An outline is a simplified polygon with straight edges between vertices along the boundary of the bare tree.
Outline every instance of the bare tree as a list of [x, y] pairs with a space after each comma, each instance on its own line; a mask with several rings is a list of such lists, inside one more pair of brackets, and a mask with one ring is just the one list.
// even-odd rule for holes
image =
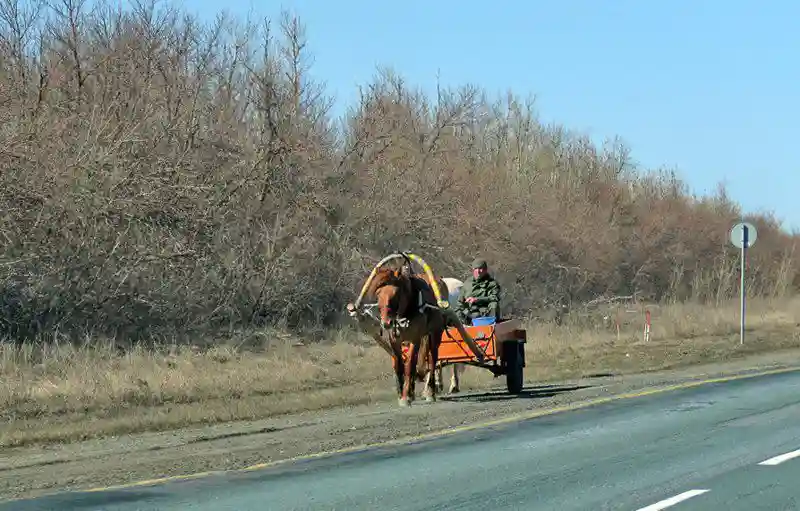
[[[694, 199], [674, 171], [638, 169], [629, 150], [619, 138], [597, 148], [586, 136], [538, 119], [534, 100], [509, 93], [493, 99], [475, 85], [448, 88], [439, 83], [435, 94], [426, 94], [391, 69], [381, 69], [338, 123], [331, 118], [333, 100], [312, 73], [311, 41], [300, 18], [285, 11], [277, 23], [220, 16], [208, 23], [156, 0], [138, 0], [125, 7], [82, 0], [0, 0], [0, 271], [0, 333], [27, 340], [52, 331], [80, 338], [95, 332], [132, 340], [212, 337], [265, 324], [298, 327], [334, 323], [375, 260], [398, 247], [419, 250], [443, 275], [462, 276], [474, 255], [486, 256], [505, 289], [503, 310], [514, 315], [555, 308], [558, 313], [604, 297], [639, 296], [659, 300], [721, 301], [735, 293], [735, 256], [725, 244], [725, 232], [741, 212], [722, 190], [714, 198]], [[750, 218], [759, 227], [759, 250], [752, 253], [753, 290], [770, 297], [792, 292], [798, 282], [797, 240], [766, 214]]]

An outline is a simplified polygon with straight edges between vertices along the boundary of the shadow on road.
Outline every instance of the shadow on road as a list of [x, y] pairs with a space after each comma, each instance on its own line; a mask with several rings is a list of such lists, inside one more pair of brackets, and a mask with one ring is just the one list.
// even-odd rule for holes
[[443, 401], [452, 401], [456, 402], [463, 401], [477, 402], [498, 401], [516, 399], [536, 399], [552, 397], [562, 393], [575, 391], [592, 387], [592, 385], [543, 385], [523, 389], [521, 393], [513, 396], [504, 390], [491, 391], [478, 393], [469, 393], [449, 395], [444, 395], [439, 398]]
[[113, 490], [94, 493], [84, 492], [67, 493], [45, 496], [34, 499], [30, 499], [0, 503], [0, 511], [40, 511], [62, 509], [80, 510], [101, 509], [106, 507], [144, 502], [152, 505], [164, 496], [154, 491], [129, 489], [124, 490]]

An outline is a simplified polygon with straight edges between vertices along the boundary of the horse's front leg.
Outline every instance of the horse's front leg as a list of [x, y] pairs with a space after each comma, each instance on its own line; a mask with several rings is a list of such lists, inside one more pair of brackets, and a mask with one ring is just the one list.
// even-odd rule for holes
[[[416, 398], [416, 384], [418, 380], [418, 364], [420, 363], [419, 359], [421, 350], [419, 345], [415, 346], [411, 344], [414, 349], [412, 354], [409, 358], [410, 372], [408, 397], [409, 403], [413, 403]], [[425, 356], [424, 352], [421, 356]]]
[[394, 353], [392, 357], [392, 365], [394, 373], [398, 399], [401, 400], [402, 396], [404, 383], [403, 379], [404, 370], [402, 348], [398, 348], [393, 344], [392, 349]]
[[416, 373], [416, 368], [418, 355], [417, 346], [415, 343], [410, 343], [406, 359], [403, 365], [403, 380], [402, 390], [399, 402], [400, 406], [410, 406], [410, 397], [414, 390], [414, 385]]
[[431, 402], [436, 400], [436, 369], [438, 358], [438, 349], [441, 336], [441, 332], [434, 332], [430, 336], [428, 359], [428, 370], [429, 378], [426, 383], [425, 392], [424, 394], [427, 401]]

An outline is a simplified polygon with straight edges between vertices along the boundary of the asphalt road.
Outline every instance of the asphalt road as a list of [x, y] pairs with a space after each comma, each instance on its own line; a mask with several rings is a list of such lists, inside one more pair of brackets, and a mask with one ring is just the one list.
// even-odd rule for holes
[[162, 485], [93, 493], [78, 493], [0, 504], [0, 511], [79, 510], [129, 511], [138, 510], [424, 510], [591, 510], [614, 509], [637, 511], [676, 510], [768, 510], [800, 509], [800, 453], [792, 452], [800, 448], [800, 373], [789, 373], [704, 386], [645, 397], [624, 400], [484, 430], [463, 433], [406, 446], [379, 449], [304, 462], [258, 471], [234, 473]]

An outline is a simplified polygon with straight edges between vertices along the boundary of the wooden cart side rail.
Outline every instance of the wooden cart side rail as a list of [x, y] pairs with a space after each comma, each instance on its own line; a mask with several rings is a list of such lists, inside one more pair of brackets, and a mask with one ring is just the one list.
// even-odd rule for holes
[[[521, 321], [517, 319], [510, 319], [495, 324], [474, 326], [462, 326], [462, 328], [458, 328], [454, 326], [450, 326], [447, 330], [451, 337], [457, 338], [464, 337], [463, 332], [467, 333], [471, 341], [482, 340], [494, 336], [499, 340], [503, 340], [526, 337], [525, 331], [522, 327]], [[466, 342], [466, 339], [458, 339]]]
[[[442, 361], [456, 361], [475, 360], [475, 357], [464, 343], [457, 341], [449, 341], [440, 344], [439, 349], [438, 359]], [[484, 361], [489, 362], [495, 361], [497, 358], [495, 347], [495, 343], [490, 341], [486, 343], [485, 356]]]
[[473, 356], [475, 352], [463, 336], [460, 329], [453, 327], [447, 329], [443, 337], [439, 349], [439, 360], [446, 360], [460, 361], [476, 359], [479, 362], [496, 360], [497, 356], [496, 338], [493, 327], [489, 325], [484, 326], [475, 326], [463, 327], [465, 330], [469, 330], [470, 337], [467, 338], [484, 354], [483, 360]]
[[445, 336], [452, 334], [449, 329], [453, 328], [457, 331], [462, 341], [467, 344], [475, 357], [478, 361], [482, 361], [487, 358], [487, 354], [477, 345], [475, 340], [456, 314], [450, 309], [442, 309], [446, 317], [453, 326], [448, 328]]
[[463, 342], [447, 340], [443, 339], [439, 347], [438, 356], [438, 360], [442, 361], [461, 360], [470, 360], [474, 359], [474, 356]]
[[496, 336], [500, 339], [508, 339], [515, 335], [515, 331], [523, 330], [521, 321], [518, 319], [508, 319], [494, 324], [494, 331]]
[[[474, 341], [479, 344], [486, 354], [485, 362], [494, 363], [502, 358], [502, 347], [505, 342], [512, 342], [525, 344], [527, 340], [527, 331], [521, 327], [521, 322], [517, 320], [509, 320], [492, 325], [468, 326], [464, 328], [469, 331]], [[451, 363], [466, 363], [474, 358], [458, 330], [454, 328], [449, 328], [443, 337], [439, 350], [439, 358], [442, 362]]]

